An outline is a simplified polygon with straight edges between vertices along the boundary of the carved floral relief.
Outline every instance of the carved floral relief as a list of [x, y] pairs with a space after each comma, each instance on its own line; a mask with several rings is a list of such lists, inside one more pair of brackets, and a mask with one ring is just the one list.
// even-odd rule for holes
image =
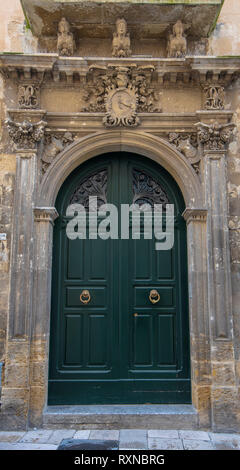
[[36, 109], [39, 105], [39, 87], [35, 85], [31, 84], [25, 84], [19, 86], [18, 95], [18, 99], [19, 107], [25, 109]]

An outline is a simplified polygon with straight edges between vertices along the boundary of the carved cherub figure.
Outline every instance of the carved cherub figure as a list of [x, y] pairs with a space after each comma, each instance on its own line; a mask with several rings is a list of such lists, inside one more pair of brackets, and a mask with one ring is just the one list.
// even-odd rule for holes
[[112, 50], [112, 55], [116, 57], [127, 57], [131, 55], [130, 40], [130, 36], [128, 32], [127, 31], [127, 24], [124, 18], [119, 18], [116, 22], [116, 32], [113, 33]]
[[66, 56], [72, 56], [74, 51], [75, 45], [73, 35], [70, 31], [70, 26], [67, 20], [63, 17], [58, 26], [58, 33], [57, 48], [59, 55]]
[[187, 43], [186, 39], [184, 35], [184, 25], [183, 25], [181, 20], [178, 20], [174, 26], [173, 27], [173, 34], [170, 35], [168, 43], [167, 52], [168, 57], [179, 58], [183, 57], [186, 55], [187, 49]]

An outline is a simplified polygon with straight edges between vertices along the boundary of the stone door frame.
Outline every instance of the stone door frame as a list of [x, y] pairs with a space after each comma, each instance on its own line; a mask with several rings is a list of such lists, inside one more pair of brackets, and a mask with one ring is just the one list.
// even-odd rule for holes
[[[1, 418], [4, 428], [23, 428], [42, 425], [43, 412], [47, 405], [49, 337], [51, 294], [52, 240], [54, 220], [58, 215], [54, 205], [60, 187], [70, 173], [83, 162], [95, 156], [116, 151], [134, 152], [152, 159], [165, 168], [173, 177], [179, 186], [185, 200], [186, 208], [183, 214], [187, 224], [189, 303], [191, 358], [192, 402], [198, 413], [199, 428], [218, 430], [236, 428], [237, 383], [234, 364], [232, 323], [229, 248], [227, 220], [226, 157], [224, 150], [203, 151], [201, 180], [187, 159], [163, 138], [141, 131], [121, 129], [93, 133], [76, 141], [57, 156], [39, 183], [38, 154], [32, 150], [22, 150], [17, 153], [17, 166], [12, 247], [10, 309], [4, 386], [2, 392], [2, 407]], [[226, 423], [226, 413], [230, 414]]]

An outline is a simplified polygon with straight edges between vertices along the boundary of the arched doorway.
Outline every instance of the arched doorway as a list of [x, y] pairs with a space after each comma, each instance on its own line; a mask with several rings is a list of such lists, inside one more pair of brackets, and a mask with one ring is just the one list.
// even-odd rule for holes
[[[94, 158], [74, 170], [64, 183], [58, 194], [56, 205], [59, 215], [54, 228], [52, 306], [49, 378], [49, 404], [172, 403], [191, 403], [189, 352], [186, 235], [185, 222], [181, 215], [185, 207], [181, 193], [174, 179], [160, 166], [147, 158], [124, 152], [115, 152]], [[69, 240], [66, 234], [67, 217], [66, 210], [70, 203], [85, 203], [89, 196], [98, 196], [101, 204], [106, 202], [114, 204], [120, 210], [120, 204], [151, 203], [174, 204], [174, 245], [172, 249], [156, 251], [154, 238], [141, 239], [111, 239], [105, 240], [92, 238]], [[160, 296], [158, 302], [152, 303], [150, 297], [151, 290], [156, 290]], [[89, 292], [89, 297], [79, 299], [84, 290]], [[90, 300], [86, 304], [81, 300]]]

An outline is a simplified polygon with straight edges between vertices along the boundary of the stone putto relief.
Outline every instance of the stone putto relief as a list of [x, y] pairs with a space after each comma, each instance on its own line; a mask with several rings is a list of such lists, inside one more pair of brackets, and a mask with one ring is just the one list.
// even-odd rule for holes
[[200, 156], [198, 150], [197, 135], [195, 134], [184, 134], [186, 133], [181, 134], [173, 132], [168, 135], [169, 144], [170, 143], [177, 148], [176, 149], [182, 153], [188, 160], [193, 167], [197, 174], [198, 172], [199, 174], [199, 170]]
[[184, 33], [184, 26], [181, 20], [178, 20], [174, 26], [173, 27], [173, 34], [171, 34], [168, 41], [167, 52], [167, 56], [170, 58], [181, 58], [185, 56], [187, 51], [187, 42]]
[[204, 88], [205, 100], [204, 105], [205, 109], [214, 110], [220, 109], [224, 109], [224, 97], [225, 99], [224, 93], [224, 89], [222, 86], [218, 85], [209, 85]]
[[130, 45], [130, 36], [128, 32], [127, 31], [127, 24], [124, 18], [119, 18], [116, 22], [116, 32], [113, 33], [112, 48], [112, 55], [115, 57], [129, 57], [132, 53]]
[[54, 160], [57, 155], [64, 150], [64, 148], [73, 143], [75, 139], [72, 133], [68, 132], [63, 133], [65, 134], [49, 134], [45, 136], [44, 143], [44, 149], [43, 153], [41, 157], [42, 165], [42, 173], [44, 174], [47, 170], [48, 168]]
[[45, 130], [47, 123], [42, 120], [36, 123], [32, 123], [26, 119], [22, 122], [15, 122], [9, 118], [5, 121], [9, 134], [9, 135], [18, 149], [35, 149], [38, 142], [43, 138]]
[[29, 109], [34, 109], [38, 107], [39, 105], [39, 87], [35, 85], [27, 84], [28, 85], [23, 85], [19, 86], [18, 95], [18, 100], [19, 106], [20, 108]]
[[103, 122], [106, 127], [127, 126], [137, 126], [140, 122], [139, 118], [137, 112], [161, 112], [159, 93], [155, 89], [152, 82], [152, 78], [154, 67], [150, 65], [140, 67], [132, 64], [130, 67], [110, 65], [105, 67], [93, 66], [92, 65], [89, 70], [92, 75], [92, 83], [86, 91], [83, 98], [89, 104], [82, 110], [89, 112], [106, 112]]
[[60, 56], [72, 56], [74, 52], [75, 46], [73, 35], [70, 30], [70, 26], [67, 20], [63, 17], [61, 21], [59, 22], [58, 29], [57, 50]]

